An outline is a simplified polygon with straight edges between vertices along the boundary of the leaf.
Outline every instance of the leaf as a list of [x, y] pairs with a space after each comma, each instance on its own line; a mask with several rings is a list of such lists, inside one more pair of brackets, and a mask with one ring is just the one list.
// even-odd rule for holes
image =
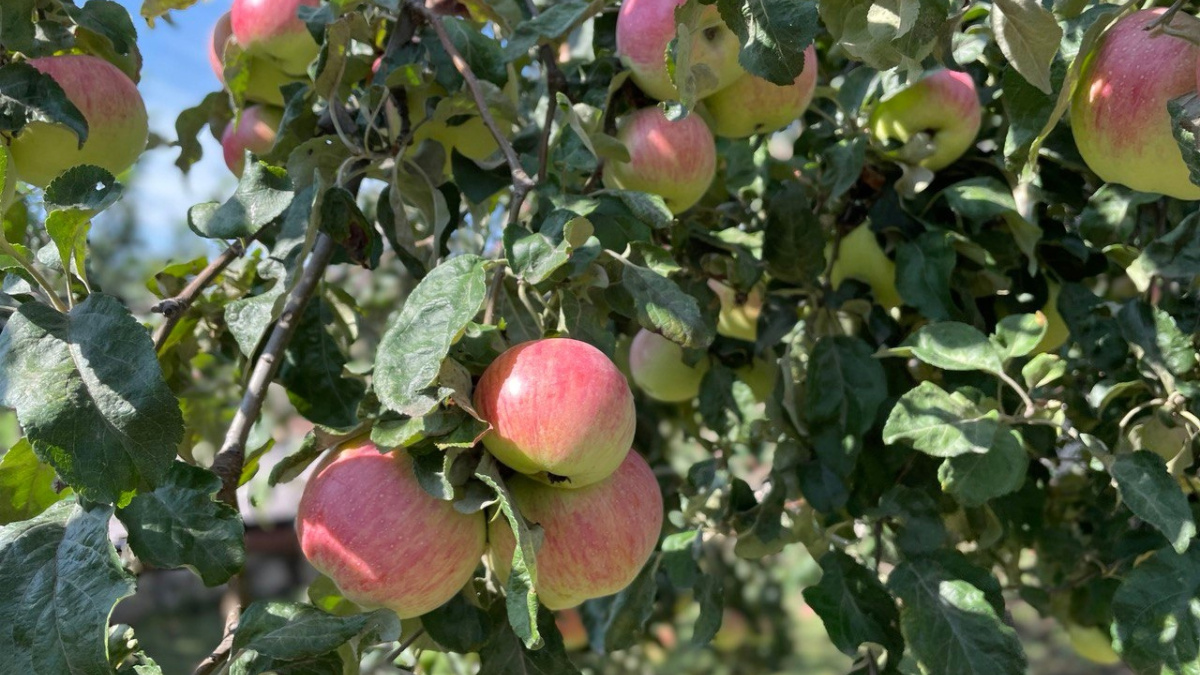
[[580, 671], [572, 662], [563, 645], [562, 637], [556, 627], [553, 613], [544, 608], [535, 607], [538, 632], [546, 636], [545, 645], [535, 650], [528, 649], [510, 625], [497, 616], [498, 627], [491, 641], [479, 651], [480, 668], [477, 675], [578, 675]]
[[508, 40], [503, 51], [503, 62], [511, 62], [523, 56], [533, 47], [542, 42], [554, 42], [565, 36], [575, 27], [595, 12], [591, 4], [582, 0], [561, 0], [547, 6], [537, 17], [521, 22]]
[[1047, 94], [1053, 93], [1050, 71], [1051, 64], [1058, 51], [1063, 32], [1052, 13], [1034, 0], [995, 0], [991, 16], [993, 33], [1002, 52], [1015, 69], [1030, 83]]
[[111, 173], [101, 167], [89, 165], [81, 165], [72, 167], [58, 175], [46, 188], [44, 198], [46, 208], [51, 211], [74, 210], [89, 212], [93, 215], [113, 205], [122, 197], [124, 189]]
[[598, 634], [603, 637], [604, 651], [608, 653], [624, 650], [638, 644], [643, 635], [645, 625], [653, 611], [657, 590], [656, 577], [661, 557], [655, 555], [650, 559], [630, 585], [612, 597], [607, 606], [602, 631]]
[[910, 348], [914, 356], [928, 364], [945, 370], [960, 371], [980, 370], [994, 374], [1002, 372], [1003, 366], [1000, 356], [995, 348], [985, 335], [971, 325], [955, 322], [943, 322], [924, 325], [913, 337], [906, 341], [904, 346]]
[[167, 475], [183, 435], [183, 422], [178, 403], [165, 381], [148, 333], [115, 298], [95, 292], [65, 315], [38, 303], [23, 303], [0, 334], [0, 404], [14, 408], [35, 452], [83, 496], [93, 501], [125, 503], [145, 483], [156, 487]]
[[703, 646], [709, 644], [720, 630], [724, 617], [724, 589], [722, 578], [716, 575], [702, 576], [696, 585], [694, 596], [701, 608], [693, 627], [693, 632], [690, 643], [695, 646]]
[[283, 661], [292, 661], [320, 656], [333, 651], [355, 637], [363, 636], [363, 645], [396, 640], [400, 634], [400, 621], [393, 611], [384, 609], [346, 616], [336, 616], [305, 603], [274, 601], [256, 601], [243, 611], [234, 634], [233, 647], [235, 651], [252, 650], [264, 656]]
[[[440, 21], [451, 41], [466, 61], [476, 76], [499, 87], [505, 87], [508, 77], [506, 66], [511, 59], [501, 47], [500, 42], [482, 32], [473, 24], [467, 20], [441, 16]], [[518, 32], [536, 20], [524, 23], [518, 28]], [[441, 43], [434, 39], [435, 48], [441, 48]], [[510, 38], [508, 49], [512, 47]]]
[[0, 41], [9, 51], [30, 53], [35, 47], [35, 28], [33, 20], [33, 15], [37, 0], [9, 0], [0, 7]]
[[115, 603], [134, 592], [134, 579], [122, 566], [108, 536], [108, 525], [113, 509], [100, 506], [85, 510], [71, 500], [58, 502], [37, 517], [0, 528], [0, 615], [5, 617], [5, 629], [0, 632], [0, 654], [4, 654], [5, 672], [28, 674], [112, 675], [106, 652], [108, 618]]
[[1121, 334], [1129, 344], [1131, 350], [1138, 359], [1139, 363], [1147, 367], [1168, 386], [1173, 386], [1174, 377], [1185, 375], [1193, 370], [1197, 364], [1197, 353], [1192, 345], [1190, 337], [1182, 332], [1171, 315], [1159, 308], [1138, 300], [1131, 300], [1123, 306], [1116, 316]]
[[[955, 569], [940, 558], [920, 558], [901, 563], [890, 575], [887, 585], [901, 601], [901, 627], [911, 653], [921, 665], [923, 672], [962, 675], [1009, 675], [1026, 672], [1027, 664], [1019, 639], [1012, 627], [1006, 624], [975, 579], [963, 577], [963, 570]], [[990, 582], [995, 583], [988, 573], [976, 569], [976, 576], [986, 576]]]
[[1200, 668], [1200, 542], [1193, 542], [1185, 554], [1164, 548], [1130, 570], [1113, 597], [1112, 604], [1114, 647], [1132, 670], [1140, 675], [1158, 675], [1162, 673], [1191, 673]]
[[674, 342], [688, 348], [706, 349], [715, 337], [715, 327], [704, 319], [696, 298], [686, 293], [673, 281], [647, 268], [629, 263], [624, 265], [623, 280], [636, 305], [638, 322], [645, 328], [659, 333]]
[[451, 346], [482, 307], [486, 292], [484, 276], [489, 263], [476, 255], [462, 255], [446, 262], [433, 269], [409, 295], [400, 311], [392, 315], [379, 347], [374, 380], [377, 393], [382, 403], [390, 409], [414, 417], [419, 417], [430, 411], [438, 402], [428, 390], [434, 383]]
[[817, 428], [824, 424], [833, 426], [847, 434], [861, 436], [867, 432], [873, 424], [879, 408], [887, 396], [885, 373], [881, 364], [872, 356], [870, 348], [862, 339], [848, 336], [830, 336], [818, 340], [808, 361], [808, 369], [806, 379], [805, 415], [810, 424]]
[[1126, 269], [1126, 273], [1141, 292], [1149, 288], [1153, 277], [1160, 277], [1168, 279], [1192, 279], [1200, 274], [1200, 214], [1193, 213], [1154, 241], [1145, 246], [1137, 258]]
[[62, 125], [78, 137], [78, 144], [80, 148], [88, 137], [88, 124], [81, 112], [67, 97], [66, 93], [51, 76], [42, 73], [28, 63], [16, 62], [0, 66], [0, 131], [16, 133], [32, 122], [39, 122]]
[[1023, 485], [1030, 460], [1020, 434], [1015, 429], [997, 434], [994, 446], [984, 454], [969, 453], [947, 458], [939, 467], [938, 478], [943, 490], [965, 507], [980, 507], [991, 499], [1015, 492]]
[[915, 240], [902, 242], [896, 249], [896, 287], [905, 303], [916, 308], [928, 319], [934, 321], [948, 321], [955, 311], [950, 291], [952, 274], [957, 262], [957, 256], [947, 233], [933, 231], [924, 233]]
[[738, 37], [742, 46], [738, 61], [747, 71], [780, 86], [790, 85], [804, 68], [804, 52], [813, 42], [820, 31], [817, 3], [807, 0], [717, 0], [717, 6], [725, 23]]
[[55, 491], [54, 486], [56, 475], [53, 469], [38, 460], [27, 439], [21, 439], [0, 458], [0, 526], [29, 519], [41, 513], [50, 506], [72, 494], [69, 488], [60, 493]]
[[486, 454], [476, 470], [476, 476], [492, 489], [498, 499], [498, 510], [508, 522], [512, 530], [515, 542], [510, 574], [506, 587], [506, 607], [507, 623], [527, 648], [536, 649], [544, 642], [540, 630], [539, 605], [535, 589], [537, 577], [536, 544], [532, 533], [521, 515], [513, 506], [514, 502], [501, 476], [499, 466], [491, 455]]
[[1191, 92], [1169, 101], [1167, 107], [1171, 118], [1173, 135], [1180, 149], [1183, 158], [1189, 170], [1189, 180], [1194, 184], [1199, 184], [1200, 178], [1200, 141], [1198, 141], [1198, 132], [1200, 132], [1200, 96], [1196, 92]]
[[421, 625], [438, 644], [452, 651], [463, 653], [477, 652], [491, 639], [493, 630], [486, 612], [469, 601], [462, 593], [456, 595], [443, 605], [421, 617]]
[[1150, 450], [1141, 450], [1133, 453], [1119, 455], [1111, 465], [1110, 472], [1116, 482], [1122, 498], [1134, 514], [1163, 533], [1177, 552], [1184, 553], [1197, 533], [1195, 521], [1186, 497], [1168, 471], [1163, 459]]
[[234, 195], [221, 205], [214, 202], [197, 204], [188, 210], [188, 225], [200, 237], [220, 239], [250, 237], [283, 214], [291, 203], [294, 195], [292, 185], [287, 172], [282, 168], [270, 166], [261, 162], [248, 162]]
[[141, 560], [159, 568], [189, 567], [210, 587], [221, 584], [240, 571], [245, 561], [244, 526], [238, 510], [215, 499], [214, 495], [221, 489], [221, 479], [209, 470], [180, 462], [174, 462], [164, 482], [152, 492], [144, 492], [134, 497], [128, 506], [117, 510], [117, 516], [127, 528], [129, 546]]
[[824, 251], [825, 241], [820, 224], [800, 183], [790, 182], [770, 199], [763, 239], [763, 259], [769, 273], [782, 280], [794, 284], [815, 282], [824, 269], [825, 263]]
[[1034, 350], [1046, 334], [1047, 326], [1047, 320], [1039, 320], [1036, 314], [1017, 314], [1008, 316], [999, 321], [993, 334], [990, 339], [991, 344], [1002, 360], [1007, 361], [1011, 359], [1026, 356]]
[[570, 244], [565, 241], [557, 246], [540, 232], [532, 233], [517, 225], [511, 225], [505, 229], [503, 238], [506, 256], [515, 274], [532, 284], [538, 284], [548, 279], [554, 272], [567, 263], [570, 257]]
[[903, 64], [909, 67], [915, 67], [932, 53], [950, 18], [952, 4], [939, 0], [822, 0], [818, 5], [821, 18], [841, 48], [854, 58], [862, 61], [878, 70], [886, 70]]
[[289, 400], [300, 414], [314, 423], [334, 427], [346, 427], [354, 425], [358, 418], [357, 412], [366, 390], [363, 380], [344, 376], [344, 371], [349, 360], [325, 327], [334, 324], [333, 311], [328, 302], [316, 296], [308, 304], [284, 353], [277, 379], [287, 390]]
[[888, 418], [883, 430], [883, 442], [891, 444], [903, 439], [909, 441], [917, 450], [936, 457], [952, 457], [968, 453], [986, 453], [994, 446], [996, 437], [1004, 427], [998, 421], [998, 414], [995, 410], [984, 411], [959, 392], [948, 393], [936, 384], [926, 381], [901, 396]]
[[803, 589], [804, 600], [823, 621], [830, 639], [839, 650], [848, 655], [857, 655], [860, 645], [867, 643], [883, 645], [888, 651], [889, 661], [898, 660], [904, 651], [904, 641], [900, 631], [900, 618], [895, 602], [874, 573], [843, 552], [836, 550], [823, 554], [819, 561], [822, 573], [819, 584]]

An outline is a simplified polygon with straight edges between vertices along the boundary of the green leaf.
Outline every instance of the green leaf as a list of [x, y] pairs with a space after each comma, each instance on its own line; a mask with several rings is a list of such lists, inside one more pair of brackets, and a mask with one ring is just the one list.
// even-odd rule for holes
[[176, 119], [175, 126], [177, 142], [181, 153], [174, 164], [186, 175], [191, 167], [203, 157], [203, 148], [199, 137], [204, 127], [211, 124], [214, 129], [223, 130], [225, 125], [232, 117], [229, 108], [229, 94], [223, 90], [210, 93], [196, 106], [183, 110]]
[[904, 346], [910, 348], [914, 356], [928, 364], [945, 370], [958, 371], [982, 371], [995, 374], [1002, 372], [1003, 366], [1000, 354], [984, 334], [972, 326], [956, 322], [942, 322], [924, 325], [916, 334], [906, 341]]
[[1198, 142], [1198, 132], [1200, 132], [1200, 95], [1192, 91], [1168, 102], [1168, 111], [1171, 117], [1173, 133], [1189, 171], [1189, 178], [1193, 184], [1200, 184], [1200, 142]]
[[1007, 316], [998, 323], [994, 333], [989, 340], [1002, 360], [1007, 361], [1011, 359], [1028, 355], [1039, 343], [1046, 333], [1047, 327], [1045, 320], [1039, 321], [1037, 314], [1019, 314]]
[[1138, 300], [1131, 300], [1123, 306], [1117, 314], [1117, 323], [1123, 336], [1141, 365], [1146, 367], [1169, 387], [1174, 387], [1174, 378], [1191, 372], [1197, 364], [1197, 354], [1190, 337], [1182, 332], [1171, 315], [1159, 308]]
[[556, 627], [553, 613], [544, 608], [538, 609], [535, 603], [533, 610], [536, 614], [538, 632], [546, 636], [545, 644], [541, 648], [534, 650], [527, 648], [512, 627], [499, 616], [496, 621], [499, 625], [492, 638], [479, 652], [480, 667], [477, 675], [578, 675], [580, 671], [572, 662], [563, 645], [562, 638]]
[[822, 0], [819, 4], [820, 17], [842, 49], [851, 56], [878, 70], [886, 70], [903, 64], [914, 69], [932, 53], [949, 20], [952, 4], [943, 0]]
[[1150, 450], [1141, 450], [1133, 453], [1119, 455], [1111, 465], [1110, 472], [1116, 482], [1122, 498], [1135, 515], [1153, 526], [1163, 533], [1177, 552], [1184, 553], [1197, 532], [1195, 521], [1186, 497], [1168, 471], [1163, 459]]
[[1200, 542], [1193, 542], [1185, 554], [1164, 548], [1129, 571], [1113, 597], [1112, 602], [1114, 647], [1132, 670], [1140, 675], [1158, 675], [1162, 673], [1194, 673], [1200, 666]]
[[446, 262], [433, 269], [409, 295], [400, 311], [392, 315], [379, 347], [374, 380], [376, 390], [381, 402], [390, 409], [414, 417], [421, 417], [439, 402], [429, 389], [435, 382], [451, 346], [482, 307], [486, 292], [484, 276], [489, 263], [476, 255], [462, 255]]
[[709, 644], [720, 630], [724, 617], [724, 587], [722, 578], [716, 574], [700, 577], [693, 595], [700, 606], [700, 612], [694, 624], [692, 637], [690, 643], [695, 646], [703, 646]]
[[805, 415], [812, 426], [832, 425], [845, 434], [863, 436], [873, 424], [879, 408], [888, 396], [884, 368], [873, 356], [869, 345], [860, 338], [845, 336], [830, 336], [818, 340], [808, 361], [808, 369], [806, 379]]
[[[441, 17], [441, 22], [452, 43], [467, 62], [476, 76], [499, 87], [506, 86], [508, 75], [506, 65], [513, 58], [507, 57], [499, 41], [486, 35], [472, 23], [466, 20], [449, 17]], [[518, 31], [524, 28], [533, 21], [522, 24]], [[436, 47], [440, 48], [441, 44], [435, 41]], [[510, 38], [508, 48], [512, 47]]]
[[889, 651], [889, 661], [898, 660], [904, 651], [904, 640], [900, 630], [900, 618], [895, 602], [874, 573], [843, 552], [835, 550], [822, 555], [819, 562], [823, 574], [818, 584], [804, 589], [803, 594], [805, 601], [822, 620], [830, 639], [839, 650], [848, 655], [857, 655], [860, 645], [867, 643], [881, 644]]
[[294, 195], [292, 185], [287, 172], [282, 168], [270, 166], [261, 162], [248, 162], [234, 195], [221, 205], [214, 202], [198, 204], [188, 211], [188, 225], [200, 237], [219, 239], [231, 239], [251, 236], [283, 214], [291, 203]]
[[5, 671], [13, 673], [69, 673], [73, 675], [112, 675], [106, 652], [108, 619], [115, 603], [134, 592], [134, 578], [125, 571], [108, 537], [108, 523], [112, 515], [111, 507], [95, 507], [85, 510], [70, 500], [57, 503], [35, 518], [0, 528], [0, 616], [5, 616], [5, 629], [0, 632], [0, 654], [4, 654]]
[[636, 305], [638, 322], [644, 327], [659, 333], [674, 342], [688, 348], [706, 349], [715, 337], [715, 327], [705, 320], [696, 298], [684, 292], [674, 281], [647, 268], [629, 263], [624, 265], [623, 280]]
[[1126, 268], [1126, 273], [1141, 291], [1148, 289], [1154, 276], [1169, 279], [1192, 279], [1200, 274], [1200, 214], [1193, 213], [1144, 248], [1130, 266]]
[[505, 229], [503, 236], [506, 256], [514, 272], [531, 284], [538, 284], [549, 278], [554, 272], [567, 263], [570, 257], [570, 244], [565, 241], [557, 246], [541, 233], [532, 233], [517, 225], [511, 225]]
[[507, 623], [527, 648], [536, 649], [544, 642], [539, 627], [541, 620], [538, 613], [539, 605], [535, 589], [537, 577], [536, 544], [532, 533], [521, 516], [513, 506], [514, 502], [500, 474], [499, 466], [491, 455], [486, 454], [476, 471], [476, 476], [490, 487], [498, 497], [498, 508], [512, 529], [515, 542], [510, 574], [506, 587], [506, 606]]
[[697, 1], [680, 3], [674, 10], [675, 38], [668, 44], [667, 66], [676, 90], [678, 100], [688, 114], [693, 110], [699, 101], [698, 95], [702, 92], [715, 90], [719, 83], [717, 75], [707, 63], [693, 63], [692, 56], [698, 41], [705, 39], [701, 36], [703, 14], [705, 7]]
[[164, 380], [150, 337], [124, 306], [112, 296], [94, 293], [65, 315], [38, 303], [23, 303], [0, 334], [0, 404], [14, 408], [35, 452], [83, 496], [95, 501], [125, 503], [144, 483], [156, 487], [167, 475], [183, 435], [183, 423], [178, 402]]
[[934, 321], [948, 321], [955, 312], [950, 290], [952, 273], [957, 263], [957, 255], [946, 232], [925, 232], [915, 240], [902, 242], [897, 248], [896, 259], [896, 287], [905, 303], [916, 308], [928, 319]]
[[463, 653], [478, 652], [492, 637], [493, 629], [486, 612], [470, 602], [460, 593], [438, 608], [423, 615], [420, 619], [422, 626], [434, 641], [452, 651]]
[[1020, 432], [1008, 430], [997, 434], [994, 446], [984, 454], [970, 453], [947, 458], [939, 468], [938, 478], [943, 490], [954, 497], [961, 504], [968, 507], [978, 507], [990, 500], [1019, 490], [1024, 482], [1029, 461]]
[[1043, 353], [1036, 356], [1022, 367], [1022, 376], [1028, 389], [1046, 386], [1060, 378], [1066, 373], [1067, 363], [1061, 358], [1054, 354]]
[[219, 585], [241, 570], [245, 560], [244, 528], [240, 514], [236, 509], [213, 498], [221, 487], [221, 479], [209, 470], [180, 462], [175, 462], [163, 483], [152, 492], [144, 492], [134, 497], [128, 506], [118, 510], [117, 515], [127, 528], [129, 545], [138, 558], [158, 568], [188, 567], [197, 573], [208, 587]]
[[0, 7], [0, 41], [9, 51], [30, 53], [35, 47], [35, 26], [33, 21], [34, 11], [37, 0], [9, 0]]
[[653, 611], [657, 591], [656, 576], [659, 567], [660, 557], [656, 555], [652, 557], [630, 585], [609, 599], [601, 633], [603, 638], [604, 650], [609, 653], [627, 649], [639, 643], [643, 635], [645, 625]]
[[31, 122], [41, 122], [62, 125], [78, 137], [80, 147], [88, 138], [88, 124], [81, 112], [67, 97], [65, 92], [51, 76], [42, 73], [28, 63], [16, 62], [0, 66], [0, 131], [15, 133]]
[[101, 167], [89, 165], [80, 165], [68, 169], [56, 177], [46, 188], [44, 198], [46, 208], [51, 211], [74, 210], [88, 212], [92, 215], [109, 207], [119, 201], [123, 194], [124, 189], [111, 173]]
[[503, 51], [503, 63], [511, 62], [525, 55], [531, 48], [544, 41], [553, 42], [567, 35], [572, 29], [585, 20], [595, 11], [591, 4], [582, 0], [563, 0], [549, 5], [535, 18], [521, 22], [514, 33], [508, 39]]
[[904, 394], [895, 405], [883, 429], [883, 441], [889, 444], [902, 440], [909, 441], [917, 450], [936, 457], [952, 457], [969, 453], [986, 453], [995, 445], [997, 435], [1005, 428], [998, 421], [998, 411], [983, 410], [959, 392], [948, 393], [936, 384], [926, 381]]
[[234, 651], [251, 650], [263, 656], [282, 661], [291, 661], [316, 657], [332, 652], [353, 638], [363, 636], [363, 646], [395, 640], [400, 636], [400, 621], [393, 611], [384, 609], [346, 616], [337, 616], [303, 603], [276, 601], [257, 601], [244, 610], [234, 634], [233, 647]]
[[335, 323], [332, 307], [322, 297], [315, 297], [307, 305], [294, 334], [284, 353], [277, 379], [287, 390], [289, 400], [300, 414], [314, 423], [335, 427], [349, 427], [357, 422], [357, 412], [366, 390], [363, 380], [344, 376], [344, 370], [349, 360], [325, 327]]
[[950, 565], [939, 558], [920, 558], [902, 563], [889, 575], [888, 586], [901, 601], [901, 627], [911, 653], [921, 665], [923, 672], [962, 675], [1009, 675], [1026, 672], [1027, 663], [1017, 634], [1003, 619], [975, 577], [984, 576], [994, 584], [994, 579], [981, 570], [966, 576], [960, 565]]
[[1047, 94], [1053, 93], [1050, 70], [1052, 62], [1058, 51], [1063, 32], [1052, 13], [1034, 0], [995, 0], [991, 16], [993, 33], [1002, 52], [1015, 69], [1030, 83]]
[[824, 250], [825, 242], [821, 227], [802, 186], [795, 182], [789, 182], [783, 189], [771, 197], [767, 211], [767, 220], [763, 237], [763, 259], [769, 273], [784, 281], [795, 284], [815, 282], [824, 269], [825, 263]]
[[790, 85], [804, 68], [804, 52], [820, 32], [817, 2], [806, 0], [717, 0], [717, 6], [726, 25], [737, 34], [742, 46], [738, 61], [749, 72], [780, 86]]
[[135, 83], [139, 82], [142, 57], [137, 45], [137, 33], [129, 13], [123, 6], [112, 0], [89, 0], [82, 8], [76, 9], [67, 4], [69, 16], [76, 23], [75, 32], [76, 45], [86, 53], [101, 57], [117, 66]]
[[0, 458], [0, 525], [29, 519], [41, 513], [55, 503], [71, 495], [69, 487], [60, 493], [55, 491], [54, 486], [56, 475], [53, 469], [38, 460], [27, 439], [21, 439]]

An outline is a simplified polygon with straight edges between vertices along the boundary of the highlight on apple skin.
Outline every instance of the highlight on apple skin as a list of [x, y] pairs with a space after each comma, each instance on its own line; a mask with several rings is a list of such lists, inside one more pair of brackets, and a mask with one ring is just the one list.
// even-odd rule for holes
[[[630, 70], [632, 79], [643, 92], [660, 101], [677, 100], [679, 96], [668, 71], [666, 59], [668, 46], [677, 34], [674, 12], [686, 0], [624, 0], [619, 9], [616, 30], [617, 53], [625, 66]], [[744, 72], [738, 62], [740, 44], [737, 37], [723, 22], [715, 5], [703, 7], [699, 26], [694, 37], [691, 56], [692, 63], [707, 65], [717, 80], [709, 86], [696, 92], [699, 98], [703, 98], [730, 85]]]
[[[618, 470], [602, 482], [574, 490], [563, 490], [519, 475], [507, 482], [518, 510], [530, 522], [539, 524], [544, 529], [544, 540], [537, 552], [537, 573], [536, 590], [543, 605], [554, 611], [574, 607], [586, 600], [617, 593], [634, 580], [656, 548], [663, 521], [663, 498], [653, 471], [639, 453], [630, 450]], [[508, 581], [515, 542], [509, 523], [501, 513], [492, 514], [488, 529], [492, 566], [502, 581]]]
[[88, 138], [81, 148], [76, 134], [64, 126], [40, 121], [29, 122], [13, 139], [10, 148], [17, 175], [22, 181], [43, 188], [65, 170], [82, 165], [96, 165], [116, 175], [130, 168], [145, 150], [148, 138], [148, 118], [144, 102], [135, 84], [125, 73], [104, 59], [89, 55], [71, 54], [32, 59], [28, 63], [57, 82], [88, 122]]
[[475, 409], [493, 428], [483, 437], [484, 446], [501, 462], [519, 472], [562, 488], [581, 488], [609, 477], [621, 464], [631, 447], [636, 425], [634, 400], [626, 379], [607, 355], [588, 343], [568, 338], [550, 338], [523, 343], [508, 349], [487, 367], [474, 392]]
[[630, 370], [633, 381], [647, 396], [659, 401], [672, 403], [691, 400], [699, 394], [701, 382], [709, 367], [707, 355], [694, 366], [684, 363], [682, 347], [661, 335], [642, 328], [633, 339], [630, 349]]
[[973, 79], [965, 72], [940, 69], [927, 74], [920, 80], [877, 104], [870, 117], [870, 129], [879, 142], [897, 141], [904, 144], [920, 133], [928, 134], [932, 148], [932, 153], [914, 162], [919, 166], [935, 171], [945, 168], [961, 157], [973, 144], [979, 131], [982, 118], [981, 106]]
[[[903, 302], [896, 287], [896, 272], [895, 263], [889, 259], [879, 244], [869, 224], [864, 223], [843, 236], [837, 249], [838, 256], [830, 271], [830, 284], [835, 290], [847, 279], [854, 279], [864, 282], [870, 286], [877, 302], [883, 307], [890, 309], [900, 306]], [[833, 256], [834, 248], [831, 242], [825, 250], [826, 260]]]
[[446, 603], [470, 580], [486, 548], [486, 523], [483, 514], [463, 514], [455, 510], [451, 502], [439, 500], [426, 493], [417, 482], [411, 457], [402, 449], [384, 455], [366, 439], [349, 443], [321, 462], [307, 483], [298, 508], [296, 529], [302, 551], [313, 567], [330, 578], [346, 598], [365, 607], [387, 607], [403, 618], [420, 616]]
[[319, 47], [299, 17], [298, 11], [301, 6], [316, 7], [320, 5], [320, 0], [234, 0], [230, 13], [232, 31], [235, 38], [248, 52], [271, 59], [286, 73], [295, 74], [303, 73], [309, 64], [317, 55]]
[[661, 196], [672, 213], [678, 214], [695, 205], [707, 191], [715, 176], [716, 168], [716, 151], [715, 140], [707, 125], [695, 114], [676, 121], [669, 120], [661, 109], [656, 106], [638, 110], [620, 121], [617, 137], [629, 151], [630, 162], [610, 160], [604, 166], [604, 182], [607, 187], [647, 192]]
[[221, 140], [224, 159], [230, 171], [240, 178], [245, 167], [245, 155], [247, 151], [257, 155], [266, 153], [273, 147], [278, 129], [282, 119], [282, 113], [279, 109], [258, 105], [251, 105], [243, 111], [240, 119], [231, 120], [224, 131]]
[[[248, 67], [249, 75], [245, 95], [247, 101], [278, 106], [285, 105], [281, 87], [297, 78], [286, 73], [271, 61], [261, 58], [252, 57]], [[232, 41], [235, 45], [237, 40], [233, 38], [230, 12], [226, 12], [218, 20], [211, 33], [208, 52], [210, 65], [218, 81], [225, 87], [224, 60], [227, 45]]]
[[806, 50], [803, 70], [790, 86], [780, 86], [747, 72], [730, 85], [704, 100], [704, 104], [712, 119], [715, 136], [735, 139], [773, 132], [784, 128], [800, 117], [808, 107], [814, 95], [818, 73], [815, 49], [811, 44]]
[[[1200, 199], [1200, 188], [1189, 180], [1189, 173], [1173, 135], [1167, 104], [1171, 99], [1196, 90], [1200, 49], [1186, 40], [1159, 32], [1146, 31], [1145, 27], [1160, 17], [1165, 10], [1160, 8], [1135, 12], [1117, 20], [1101, 37], [1098, 48], [1087, 55], [1070, 105], [1070, 123], [1077, 147], [1089, 168], [1105, 181], [1119, 183], [1139, 191], [1162, 194], [1182, 199]], [[1171, 27], [1184, 30], [1200, 25], [1196, 18], [1181, 12], [1175, 15]]]

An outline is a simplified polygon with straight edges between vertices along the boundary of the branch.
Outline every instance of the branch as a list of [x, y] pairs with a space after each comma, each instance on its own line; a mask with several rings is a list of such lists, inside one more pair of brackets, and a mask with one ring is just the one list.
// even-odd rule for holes
[[192, 280], [184, 288], [178, 295], [161, 301], [151, 308], [152, 312], [164, 314], [165, 320], [156, 330], [153, 336], [155, 351], [161, 350], [174, 328], [192, 304], [226, 267], [246, 252], [242, 242], [235, 241]]
[[502, 292], [503, 284], [506, 274], [505, 265], [502, 264], [497, 266], [492, 282], [488, 291], [487, 299], [483, 319], [484, 325], [492, 325], [495, 314], [495, 310], [498, 300], [498, 296]]
[[[567, 82], [565, 76], [558, 65], [554, 49], [548, 44], [542, 44], [539, 49], [539, 55], [546, 74], [548, 100], [546, 114], [538, 151], [538, 171], [537, 180], [539, 184], [546, 180], [548, 169], [548, 159], [550, 138], [557, 110], [557, 94], [565, 91]], [[536, 9], [531, 0], [527, 3], [536, 16]]]
[[240, 618], [241, 594], [242, 586], [239, 575], [234, 575], [227, 583], [227, 588], [221, 600], [221, 605], [225, 612], [226, 618], [222, 640], [214, 651], [194, 668], [193, 675], [208, 675], [218, 670], [231, 657], [234, 635]]

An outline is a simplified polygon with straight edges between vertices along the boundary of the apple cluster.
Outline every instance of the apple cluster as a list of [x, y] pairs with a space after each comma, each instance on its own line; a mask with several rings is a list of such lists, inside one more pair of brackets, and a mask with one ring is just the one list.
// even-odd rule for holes
[[[573, 608], [586, 600], [616, 593], [632, 582], [655, 550], [662, 526], [664, 502], [655, 476], [645, 459], [631, 448], [635, 427], [634, 399], [623, 374], [599, 349], [566, 337], [525, 342], [502, 353], [484, 372], [473, 394], [476, 411], [491, 426], [482, 443], [493, 456], [516, 473], [505, 480], [514, 506], [527, 521], [541, 527], [543, 535], [537, 554], [536, 590], [544, 606], [553, 609]], [[319, 464], [305, 488], [295, 521], [302, 551], [314, 567], [331, 578], [346, 598], [365, 606], [390, 608], [403, 618], [419, 616], [445, 603], [468, 583], [486, 551], [496, 575], [507, 582], [516, 543], [510, 524], [501, 512], [465, 514], [421, 489], [410, 454], [402, 449], [384, 453], [366, 439], [349, 442]]]

